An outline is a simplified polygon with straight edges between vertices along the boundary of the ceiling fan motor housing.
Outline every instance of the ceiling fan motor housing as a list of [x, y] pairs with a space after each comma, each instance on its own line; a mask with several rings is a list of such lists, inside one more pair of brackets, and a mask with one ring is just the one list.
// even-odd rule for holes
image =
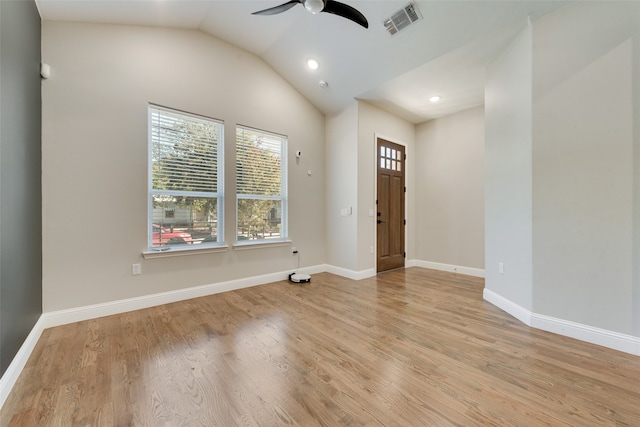
[[321, 12], [325, 12], [345, 18], [350, 20], [365, 28], [368, 28], [368, 21], [361, 12], [348, 5], [335, 0], [290, 0], [277, 6], [262, 10], [253, 12], [254, 15], [275, 15], [286, 11], [298, 4], [302, 4], [306, 10], [315, 15]]

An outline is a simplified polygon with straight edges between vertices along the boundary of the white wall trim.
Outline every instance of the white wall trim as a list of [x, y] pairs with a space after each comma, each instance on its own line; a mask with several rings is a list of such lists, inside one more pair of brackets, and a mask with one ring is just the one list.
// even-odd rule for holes
[[637, 337], [577, 323], [548, 316], [533, 313], [531, 327], [565, 336], [594, 344], [639, 356], [640, 356], [640, 337]]
[[417, 264], [419, 261], [411, 259], [407, 259], [406, 261], [405, 259], [405, 268], [409, 268], [418, 266], [418, 264]]
[[483, 298], [487, 301], [501, 309], [531, 327], [564, 336], [576, 339], [638, 356], [640, 356], [640, 337], [637, 337], [586, 325], [570, 321], [534, 313], [492, 291], [485, 288], [483, 292]]
[[356, 271], [330, 265], [327, 265], [325, 271], [334, 274], [354, 280], [360, 280], [375, 276], [377, 274], [375, 268], [358, 271]]
[[[43, 313], [37, 322], [0, 380], [0, 409], [3, 405], [27, 362], [44, 329], [75, 322], [97, 318], [218, 293], [285, 280], [291, 271], [274, 273], [161, 293], [64, 310]], [[529, 326], [539, 329], [640, 356], [640, 338], [534, 313], [486, 288], [483, 292], [483, 298]], [[300, 273], [312, 274], [327, 272], [355, 280], [359, 280], [376, 276], [376, 269], [357, 271], [349, 270], [334, 266], [324, 264], [298, 269]], [[462, 271], [468, 271], [464, 266], [457, 270], [449, 269], [456, 266], [412, 260], [407, 262], [407, 266], [415, 266], [472, 275], [479, 275], [478, 269], [470, 269], [471, 274]]]
[[483, 299], [487, 301], [501, 309], [527, 325], [527, 326], [531, 326], [531, 317], [532, 313], [528, 310], [506, 298], [490, 290], [485, 287], [483, 291]]
[[[34, 326], [5, 372], [0, 379], [0, 408], [1, 408], [27, 362], [43, 331], [48, 328], [127, 312], [214, 294], [275, 282], [288, 279], [288, 275], [295, 270], [291, 270], [205, 285], [114, 301], [103, 303], [43, 313]], [[329, 265], [319, 265], [301, 268], [294, 271], [311, 275], [323, 272], [328, 272], [355, 280], [359, 280], [376, 275], [375, 269], [365, 270], [358, 272]]]
[[[137, 297], [69, 309], [43, 313], [41, 318], [45, 328], [127, 312], [209, 295], [275, 282], [288, 279], [288, 275], [295, 270], [279, 272], [199, 286]], [[301, 273], [312, 274], [326, 271], [326, 265], [317, 265], [296, 270]]]
[[27, 362], [41, 335], [45, 328], [42, 321], [42, 315], [40, 317], [16, 354], [5, 372], [0, 379], [0, 409], [1, 409], [14, 385]]
[[485, 270], [477, 268], [441, 263], [428, 261], [418, 260], [412, 260], [411, 262], [412, 266], [417, 266], [419, 267], [437, 270], [457, 273], [467, 275], [483, 278], [485, 277]]
[[[0, 379], [0, 408], [1, 408], [27, 362], [43, 331], [47, 328], [146, 308], [219, 293], [249, 287], [286, 280], [292, 271], [279, 272], [183, 289], [120, 300], [74, 308], [43, 313], [34, 326], [5, 372]], [[330, 267], [325, 264], [297, 269], [299, 273], [314, 274], [328, 271]]]

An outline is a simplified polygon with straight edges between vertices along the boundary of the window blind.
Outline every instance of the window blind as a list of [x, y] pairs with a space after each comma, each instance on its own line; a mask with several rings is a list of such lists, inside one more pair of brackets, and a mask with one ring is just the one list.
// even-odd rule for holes
[[223, 187], [223, 122], [209, 118], [153, 105], [149, 105], [149, 209], [148, 240], [149, 250], [185, 250], [196, 246], [218, 245], [223, 241]]
[[236, 133], [236, 173], [237, 195], [267, 196], [282, 196], [283, 192], [282, 183], [283, 176], [282, 169], [282, 160], [284, 136], [272, 134], [245, 128], [238, 127]]
[[237, 241], [247, 240], [251, 241], [264, 240], [282, 240], [287, 238], [287, 186], [286, 149], [287, 137], [254, 129], [237, 126], [236, 131], [236, 208], [237, 219], [236, 236]]
[[218, 184], [218, 144], [221, 128], [221, 123], [210, 120], [204, 120], [192, 115], [184, 114], [153, 107], [151, 111], [150, 123], [151, 127], [153, 173], [153, 190], [200, 192], [216, 192]]

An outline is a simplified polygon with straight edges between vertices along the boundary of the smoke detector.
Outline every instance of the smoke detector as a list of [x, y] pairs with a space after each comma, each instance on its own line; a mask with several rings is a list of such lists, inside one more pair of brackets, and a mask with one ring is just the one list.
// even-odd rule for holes
[[392, 16], [384, 21], [385, 28], [390, 35], [394, 35], [422, 18], [422, 15], [414, 2], [410, 2], [402, 8], [394, 13]]

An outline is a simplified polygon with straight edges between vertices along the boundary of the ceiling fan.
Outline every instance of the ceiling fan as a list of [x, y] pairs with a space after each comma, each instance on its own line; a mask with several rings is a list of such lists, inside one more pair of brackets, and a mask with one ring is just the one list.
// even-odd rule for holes
[[292, 0], [278, 6], [251, 13], [255, 15], [272, 15], [281, 13], [288, 10], [297, 4], [302, 4], [306, 10], [313, 14], [325, 12], [340, 16], [350, 20], [368, 29], [368, 21], [361, 12], [350, 6], [334, 0]]

